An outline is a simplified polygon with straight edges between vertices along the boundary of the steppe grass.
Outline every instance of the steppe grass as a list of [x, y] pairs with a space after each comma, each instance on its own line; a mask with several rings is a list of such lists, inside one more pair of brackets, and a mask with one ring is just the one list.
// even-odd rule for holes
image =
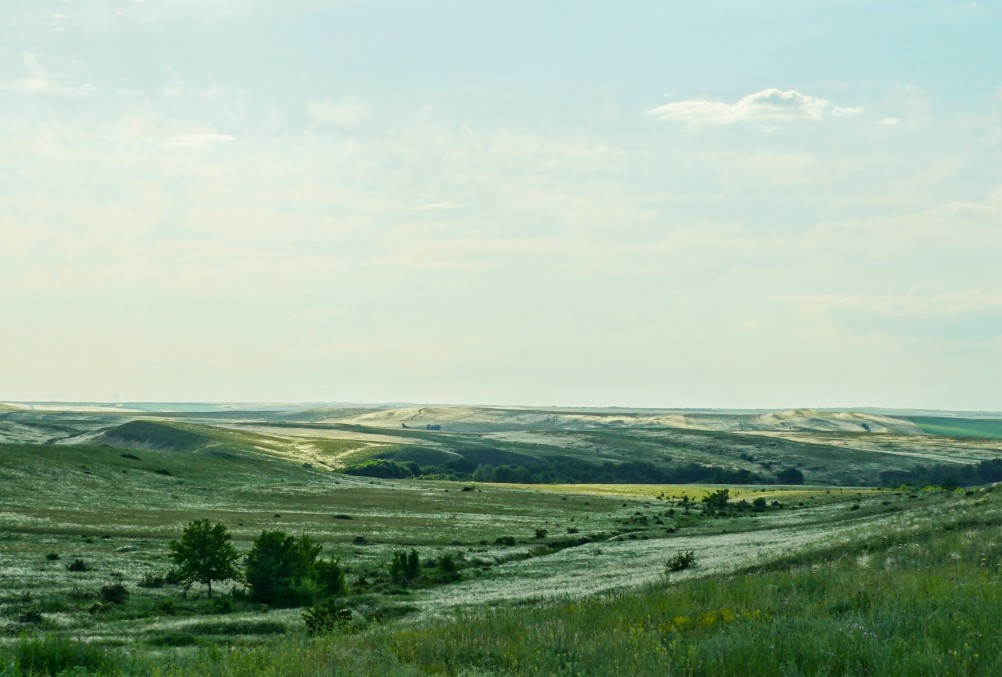
[[232, 653], [203, 652], [163, 668], [163, 674], [210, 673], [224, 675], [416, 674], [477, 675], [982, 675], [1002, 673], [1002, 658], [995, 639], [1002, 624], [1002, 534], [997, 513], [972, 509], [944, 523], [875, 536], [866, 541], [795, 556], [783, 562], [734, 574], [671, 582], [670, 577], [648, 588], [550, 605], [522, 605], [469, 613], [451, 621], [375, 630], [352, 636], [332, 635], [310, 642], [297, 638]]

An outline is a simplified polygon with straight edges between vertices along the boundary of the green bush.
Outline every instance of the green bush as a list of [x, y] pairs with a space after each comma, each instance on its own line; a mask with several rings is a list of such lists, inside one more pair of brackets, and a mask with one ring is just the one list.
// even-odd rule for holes
[[679, 572], [693, 567], [696, 563], [696, 556], [693, 550], [684, 551], [680, 550], [665, 564], [667, 572]]
[[125, 586], [120, 583], [114, 583], [102, 586], [100, 593], [101, 599], [105, 602], [111, 604], [124, 604], [128, 599], [129, 593]]
[[309, 608], [302, 614], [309, 634], [314, 635], [345, 629], [352, 622], [352, 612], [333, 599], [329, 599], [322, 603]]
[[416, 582], [420, 575], [420, 560], [418, 552], [412, 548], [409, 553], [402, 550], [394, 552], [392, 561], [390, 567], [390, 575], [392, 582], [405, 587]]
[[[281, 531], [264, 531], [254, 540], [251, 550], [245, 558], [245, 576], [249, 589], [249, 597], [254, 601], [285, 607], [291, 607], [311, 604], [323, 587], [317, 583], [317, 559], [322, 547], [311, 540], [309, 536], [294, 537]], [[327, 583], [336, 588], [338, 584], [336, 572], [324, 567], [324, 575], [328, 577]], [[338, 567], [335, 562], [324, 566]]]
[[67, 570], [73, 572], [84, 572], [90, 570], [90, 568], [84, 560], [78, 558], [73, 560], [68, 566], [67, 564]]
[[143, 575], [138, 583], [138, 587], [149, 588], [161, 588], [167, 583], [167, 579], [166, 575], [150, 572]]

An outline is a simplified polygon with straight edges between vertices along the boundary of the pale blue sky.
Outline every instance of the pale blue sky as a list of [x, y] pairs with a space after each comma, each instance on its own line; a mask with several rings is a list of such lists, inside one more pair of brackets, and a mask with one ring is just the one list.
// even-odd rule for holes
[[0, 17], [0, 400], [384, 401], [685, 407], [884, 406], [1002, 410], [1002, 2], [492, 2], [196, 0], [40, 0], [10, 2]]

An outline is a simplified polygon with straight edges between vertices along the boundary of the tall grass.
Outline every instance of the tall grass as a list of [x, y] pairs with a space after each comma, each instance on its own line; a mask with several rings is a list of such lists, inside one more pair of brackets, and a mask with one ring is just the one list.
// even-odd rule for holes
[[710, 577], [550, 606], [523, 606], [471, 613], [455, 620], [394, 629], [380, 628], [351, 637], [333, 635], [311, 642], [298, 639], [233, 653], [200, 654], [169, 669], [175, 674], [202, 672], [229, 675], [411, 674], [492, 675], [967, 675], [1002, 674], [1002, 657], [995, 640], [1002, 625], [1002, 528], [992, 519], [965, 518], [954, 523], [835, 549], [734, 575]]

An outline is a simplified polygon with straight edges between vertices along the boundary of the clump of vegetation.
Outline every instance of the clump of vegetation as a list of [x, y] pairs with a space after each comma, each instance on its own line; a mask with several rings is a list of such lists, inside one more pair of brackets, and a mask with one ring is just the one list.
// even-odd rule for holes
[[344, 608], [337, 600], [329, 599], [304, 611], [303, 616], [308, 633], [314, 635], [331, 632], [337, 630], [343, 630], [350, 626], [353, 617], [350, 609]]
[[83, 559], [77, 558], [67, 565], [67, 570], [71, 572], [85, 572], [90, 570], [90, 567]]
[[46, 560], [51, 561], [57, 561], [61, 558], [59, 554], [54, 552], [51, 552], [46, 555]]
[[393, 583], [405, 587], [412, 585], [417, 581], [420, 575], [420, 560], [418, 552], [412, 548], [409, 553], [402, 550], [395, 551], [390, 566], [390, 577]]
[[144, 588], [162, 588], [167, 582], [167, 577], [163, 574], [152, 572], [148, 572], [143, 575], [137, 585]]
[[346, 586], [344, 572], [337, 560], [317, 560], [322, 548], [308, 536], [294, 537], [281, 531], [263, 531], [254, 541], [252, 547], [245, 560], [245, 578], [250, 590], [250, 600], [282, 607], [304, 606], [310, 604], [318, 597], [328, 597], [343, 594]]
[[104, 585], [100, 590], [100, 596], [103, 601], [109, 604], [125, 604], [129, 597], [129, 592], [123, 584], [119, 583]]
[[680, 550], [665, 564], [667, 572], [679, 572], [694, 567], [697, 560], [694, 550]]

